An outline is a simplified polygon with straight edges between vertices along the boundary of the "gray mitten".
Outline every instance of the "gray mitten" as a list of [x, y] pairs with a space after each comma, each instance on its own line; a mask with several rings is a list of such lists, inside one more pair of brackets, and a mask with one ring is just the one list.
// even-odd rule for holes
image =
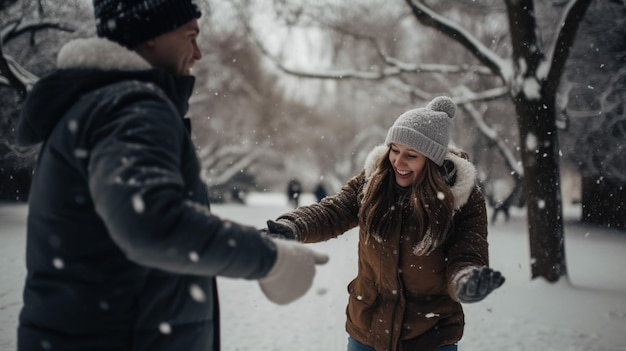
[[276, 244], [277, 254], [276, 262], [266, 277], [259, 280], [259, 284], [262, 291], [270, 301], [280, 305], [287, 304], [294, 301], [302, 296], [310, 289], [315, 273], [315, 266], [321, 264], [328, 262], [329, 257], [325, 254], [318, 253], [308, 248], [303, 244], [293, 241], [276, 238], [270, 238]]
[[270, 236], [283, 239], [294, 240], [299, 241], [297, 236], [292, 228], [280, 221], [275, 221], [269, 220], [265, 223], [267, 223], [267, 232]]
[[475, 266], [467, 269], [455, 279], [456, 290], [455, 288], [456, 296], [461, 303], [471, 303], [481, 301], [494, 290], [498, 288], [504, 283], [505, 279], [499, 271], [495, 271], [487, 266]]

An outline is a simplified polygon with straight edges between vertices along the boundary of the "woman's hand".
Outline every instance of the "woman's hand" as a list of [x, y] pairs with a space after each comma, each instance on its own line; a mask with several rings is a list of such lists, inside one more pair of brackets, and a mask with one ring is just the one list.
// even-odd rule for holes
[[276, 221], [269, 220], [265, 223], [267, 223], [267, 234], [272, 237], [275, 237], [283, 239], [294, 240], [299, 241], [297, 236], [291, 227], [283, 223]]
[[505, 279], [499, 271], [495, 271], [487, 266], [480, 267], [476, 266], [470, 268], [456, 279], [456, 296], [461, 303], [471, 303], [481, 301], [494, 290], [500, 287], [504, 283]]

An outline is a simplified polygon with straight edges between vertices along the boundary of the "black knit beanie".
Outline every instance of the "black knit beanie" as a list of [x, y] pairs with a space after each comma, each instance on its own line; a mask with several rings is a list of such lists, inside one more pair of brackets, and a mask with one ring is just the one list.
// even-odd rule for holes
[[140, 43], [176, 29], [190, 21], [201, 17], [201, 12], [192, 0], [93, 0], [97, 31], [98, 36], [103, 37], [118, 43], [126, 47], [131, 48]]

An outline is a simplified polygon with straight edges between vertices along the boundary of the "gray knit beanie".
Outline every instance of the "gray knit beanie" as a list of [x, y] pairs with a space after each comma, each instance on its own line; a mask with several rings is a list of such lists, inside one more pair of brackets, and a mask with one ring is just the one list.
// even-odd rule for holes
[[176, 29], [190, 21], [201, 17], [201, 12], [193, 0], [93, 0], [94, 12], [98, 37], [103, 37], [127, 47], [131, 48], [140, 43]]
[[420, 108], [409, 110], [400, 115], [393, 125], [388, 131], [385, 144], [397, 143], [413, 149], [423, 154], [440, 166], [442, 165], [447, 151], [449, 140], [449, 129], [456, 111], [456, 105], [449, 97], [441, 96], [435, 98], [424, 108]]

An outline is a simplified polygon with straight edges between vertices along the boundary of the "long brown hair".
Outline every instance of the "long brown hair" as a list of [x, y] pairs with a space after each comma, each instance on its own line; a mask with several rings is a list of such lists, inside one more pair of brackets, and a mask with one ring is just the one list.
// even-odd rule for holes
[[419, 243], [416, 248], [417, 254], [428, 254], [447, 239], [449, 228], [454, 210], [454, 197], [439, 168], [432, 160], [427, 160], [424, 168], [408, 192], [408, 196], [397, 196], [397, 186], [395, 182], [393, 170], [389, 157], [390, 147], [379, 161], [376, 170], [367, 183], [359, 212], [360, 226], [366, 236], [366, 242], [371, 236], [382, 239], [386, 237], [393, 226], [394, 219], [404, 201], [409, 201], [409, 209], [417, 219], [418, 227], [417, 239]]

